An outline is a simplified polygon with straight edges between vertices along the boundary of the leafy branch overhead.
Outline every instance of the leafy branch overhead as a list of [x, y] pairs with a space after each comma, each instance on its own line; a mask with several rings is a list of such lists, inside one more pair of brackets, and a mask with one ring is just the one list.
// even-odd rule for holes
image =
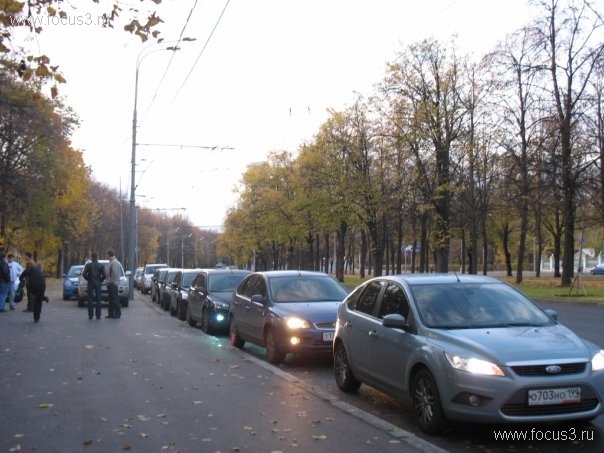
[[[66, 83], [66, 78], [58, 71], [59, 65], [50, 65], [50, 57], [46, 55], [35, 56], [28, 54], [28, 50], [16, 50], [14, 43], [16, 29], [26, 29], [35, 34], [43, 34], [43, 25], [48, 23], [78, 25], [86, 24], [94, 19], [104, 28], [114, 28], [122, 18], [125, 23], [122, 30], [137, 36], [144, 42], [150, 38], [158, 39], [160, 34], [158, 27], [163, 21], [154, 11], [146, 11], [131, 7], [124, 14], [123, 3], [116, 0], [91, 0], [92, 3], [101, 5], [106, 4], [108, 10], [94, 15], [89, 12], [82, 13], [82, 5], [75, 6], [72, 2], [61, 0], [29, 0], [25, 1], [9, 0], [2, 0], [0, 4], [0, 54], [4, 54], [21, 78], [26, 81], [34, 79], [54, 83], [51, 92], [53, 98], [57, 93], [57, 84]], [[140, 0], [140, 3], [159, 5], [162, 0]]]

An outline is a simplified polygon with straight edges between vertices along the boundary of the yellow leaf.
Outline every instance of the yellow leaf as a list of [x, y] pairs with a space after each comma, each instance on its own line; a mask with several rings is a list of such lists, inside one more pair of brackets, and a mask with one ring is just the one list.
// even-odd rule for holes
[[90, 439], [87, 439], [83, 441], [83, 444], [87, 446], [92, 444], [94, 442]]
[[50, 6], [47, 7], [47, 12], [49, 16], [55, 16], [56, 14], [56, 9]]
[[39, 406], [39, 408], [43, 408], [44, 409], [48, 408], [53, 407], [53, 404], [49, 403], [41, 403]]
[[314, 440], [326, 440], [327, 438], [327, 436], [325, 435], [313, 435], [312, 438]]

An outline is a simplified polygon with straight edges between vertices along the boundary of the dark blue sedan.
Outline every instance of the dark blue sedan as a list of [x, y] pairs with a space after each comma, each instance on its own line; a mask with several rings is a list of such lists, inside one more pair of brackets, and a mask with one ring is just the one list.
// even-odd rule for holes
[[64, 276], [63, 285], [63, 300], [68, 300], [75, 297], [76, 299], [78, 296], [78, 279], [82, 272], [85, 265], [72, 265]]
[[591, 271], [590, 271], [592, 275], [604, 275], [604, 263], [601, 263], [592, 268]]

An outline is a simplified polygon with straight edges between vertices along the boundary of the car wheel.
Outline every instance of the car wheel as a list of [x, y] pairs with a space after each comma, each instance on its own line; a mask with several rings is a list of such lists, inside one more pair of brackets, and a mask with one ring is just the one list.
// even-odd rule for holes
[[190, 312], [189, 308], [187, 308], [186, 313], [186, 320], [191, 327], [195, 327], [197, 323], [192, 316]]
[[245, 341], [239, 336], [234, 318], [231, 318], [230, 325], [230, 331], [229, 336], [231, 345], [235, 347], [240, 349], [244, 347]]
[[430, 372], [425, 369], [421, 369], [415, 376], [413, 380], [411, 393], [413, 400], [413, 405], [420, 429], [427, 434], [439, 434], [443, 432], [447, 424], [447, 420], [442, 410], [440, 398], [437, 386]]
[[277, 343], [277, 339], [273, 329], [269, 328], [265, 335], [266, 355], [268, 362], [275, 364], [279, 364], [283, 362], [286, 355], [280, 351]]
[[121, 302], [122, 307], [127, 308], [129, 305], [129, 300], [127, 299], [123, 300]]
[[207, 334], [212, 334], [213, 330], [210, 321], [209, 311], [208, 309], [204, 307], [202, 311], [201, 326], [201, 330], [205, 332]]
[[170, 300], [169, 307], [169, 311], [171, 316], [176, 316], [176, 310], [171, 301]]
[[[151, 295], [152, 302], [156, 302], [156, 295], [153, 291]], [[145, 294], [144, 290], [140, 291], [143, 293], [141, 294]]]
[[357, 391], [361, 385], [361, 382], [356, 379], [350, 366], [346, 350], [343, 344], [341, 342], [336, 345], [334, 356], [334, 368], [336, 384], [341, 391], [348, 393], [353, 393]]
[[78, 307], [84, 307], [85, 305], [85, 300], [78, 298]]
[[185, 321], [186, 319], [187, 309], [185, 304], [184, 301], [180, 301], [177, 305], [177, 309], [178, 319], [182, 321]]

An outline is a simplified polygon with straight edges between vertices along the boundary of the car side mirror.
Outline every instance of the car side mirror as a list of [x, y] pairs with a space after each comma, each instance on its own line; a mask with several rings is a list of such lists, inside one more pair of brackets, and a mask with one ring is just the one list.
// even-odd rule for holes
[[558, 321], [558, 315], [557, 311], [550, 309], [545, 309], [546, 314], [551, 318], [556, 321]]
[[266, 305], [266, 301], [264, 296], [260, 294], [255, 294], [251, 296], [251, 301], [257, 303], [264, 305]]
[[400, 314], [394, 313], [393, 314], [389, 314], [383, 317], [382, 322], [382, 326], [390, 328], [395, 328], [405, 330], [408, 328], [406, 318]]

